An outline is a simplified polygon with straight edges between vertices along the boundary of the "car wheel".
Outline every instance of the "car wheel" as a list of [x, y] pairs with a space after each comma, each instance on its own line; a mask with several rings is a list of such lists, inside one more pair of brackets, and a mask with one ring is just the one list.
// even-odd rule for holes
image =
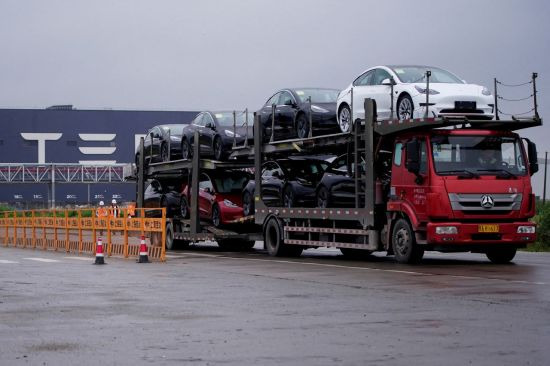
[[191, 158], [192, 156], [192, 152], [191, 147], [187, 139], [185, 137], [182, 141], [181, 147], [182, 153], [182, 159], [186, 160]]
[[497, 264], [504, 264], [508, 263], [513, 260], [515, 256], [517, 251], [517, 247], [496, 247], [489, 249], [486, 253], [486, 255], [491, 262]]
[[161, 146], [161, 160], [164, 162], [166, 162], [170, 160], [170, 154], [168, 146], [165, 142]]
[[417, 245], [414, 233], [408, 221], [404, 219], [399, 219], [394, 226], [392, 233], [392, 246], [395, 258], [400, 263], [408, 263], [406, 264], [418, 263], [422, 258], [425, 250]]
[[189, 214], [190, 212], [188, 203], [186, 198], [184, 197], [182, 197], [180, 203], [180, 215], [185, 219], [189, 218]]
[[338, 123], [341, 131], [345, 133], [347, 133], [351, 132], [352, 126], [352, 119], [350, 109], [347, 105], [343, 105], [340, 109], [338, 116]]
[[412, 119], [413, 117], [414, 107], [413, 102], [410, 96], [406, 94], [402, 94], [398, 100], [397, 105], [397, 111], [398, 119], [401, 120]]
[[294, 207], [294, 203], [295, 198], [293, 190], [291, 186], [286, 186], [283, 191], [283, 195], [282, 199], [283, 203], [283, 206], [286, 207], [291, 208], [289, 207]]
[[305, 115], [306, 114], [301, 113], [298, 117], [296, 121], [296, 132], [298, 137], [302, 139], [307, 138], [309, 135], [309, 122]]
[[214, 140], [213, 145], [214, 156], [215, 160], [222, 161], [225, 156], [225, 152], [224, 154], [223, 147], [221, 138], [222, 137], [216, 136]]
[[221, 213], [218, 205], [216, 203], [212, 208], [212, 222], [215, 227], [220, 227], [221, 223]]
[[254, 203], [252, 195], [247, 191], [245, 191], [243, 195], [243, 212], [244, 216], [248, 216], [253, 214], [254, 212]]
[[327, 188], [323, 186], [321, 186], [317, 192], [316, 197], [317, 207], [320, 208], [325, 208], [329, 207], [329, 192]]

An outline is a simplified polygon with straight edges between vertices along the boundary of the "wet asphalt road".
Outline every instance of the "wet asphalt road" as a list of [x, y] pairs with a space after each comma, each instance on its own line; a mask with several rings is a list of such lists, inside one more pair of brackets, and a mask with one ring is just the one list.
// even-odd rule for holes
[[223, 253], [214, 246], [202, 246], [191, 251], [169, 253], [168, 262], [141, 265], [129, 260], [107, 258], [106, 266], [94, 266], [92, 258], [26, 249], [0, 248], [0, 365], [139, 365], [143, 364], [244, 365], [548, 365], [550, 357], [550, 254], [519, 253], [513, 265], [493, 266], [481, 254], [428, 254], [422, 266], [396, 265], [391, 258], [376, 257], [369, 261], [347, 261], [335, 250], [309, 250], [299, 259], [270, 258], [259, 249], [249, 253]]

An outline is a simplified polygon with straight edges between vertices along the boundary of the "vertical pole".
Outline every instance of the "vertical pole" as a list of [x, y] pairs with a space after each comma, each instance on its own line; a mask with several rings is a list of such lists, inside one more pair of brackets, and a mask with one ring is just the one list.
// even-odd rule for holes
[[22, 245], [24, 249], [26, 246], [26, 238], [27, 240], [26, 233], [26, 211], [23, 211], [22, 214], [23, 215], [22, 218], [23, 222], [22, 229]]
[[[253, 146], [254, 150], [254, 164], [255, 190], [253, 199], [255, 203], [255, 209], [258, 209], [260, 205], [263, 207], [263, 203], [261, 199], [262, 183], [261, 178], [262, 152], [263, 140], [261, 123], [261, 119], [260, 114], [254, 113], [254, 126], [253, 130], [254, 136], [254, 142]], [[255, 223], [258, 224], [263, 224], [263, 215], [257, 215], [254, 211]]]
[[55, 251], [59, 250], [58, 249], [58, 239], [57, 220], [57, 212], [54, 208], [53, 213], [54, 232], [54, 243]]
[[162, 232], [161, 246], [160, 261], [163, 262], [165, 261], [165, 255], [166, 247], [165, 249], [166, 237], [166, 208], [162, 208], [162, 222], [161, 224], [163, 229]]
[[[137, 205], [140, 209], [144, 204], [144, 180], [145, 176], [144, 167], [144, 139], [142, 136], [140, 139], [139, 150], [138, 173], [137, 181], [138, 185], [137, 190]], [[95, 240], [94, 243], [95, 246]]]
[[237, 147], [236, 146], [236, 133], [237, 135], [236, 128], [236, 112], [234, 109], [233, 114], [233, 148]]
[[36, 234], [35, 215], [35, 210], [31, 211], [32, 229], [32, 245], [33, 249], [36, 249]]
[[308, 136], [310, 139], [313, 135], [313, 131], [312, 133], [313, 128], [312, 123], [312, 103], [311, 96], [308, 97], [309, 109], [309, 131]]
[[[429, 79], [431, 75], [431, 71], [427, 69], [426, 74], [426, 91], [425, 89], [426, 97], [426, 103], [425, 118], [428, 118], [429, 112]], [[411, 119], [413, 119], [412, 113], [411, 115]]]
[[272, 107], [271, 122], [271, 133], [270, 142], [273, 142], [274, 140], [275, 122], [275, 116], [276, 106], [274, 102], [272, 105]]
[[374, 227], [374, 213], [375, 191], [375, 181], [376, 179], [374, 169], [374, 142], [373, 138], [374, 128], [374, 109], [373, 100], [367, 97], [364, 102], [365, 116], [365, 172], [366, 176], [365, 193], [365, 199], [366, 219], [365, 223], [367, 227]]
[[390, 121], [393, 120], [394, 110], [394, 87], [395, 81], [393, 77], [390, 77], [390, 84], [391, 82], [390, 89], [390, 112]]
[[51, 207], [52, 209], [55, 208], [56, 203], [55, 192], [55, 168], [54, 164], [52, 164], [52, 168], [51, 187], [51, 200], [52, 198]]
[[351, 123], [349, 131], [353, 131], [354, 125], [354, 99], [353, 84], [350, 91], [351, 96], [350, 103], [350, 123]]
[[17, 247], [17, 236], [18, 238], [17, 231], [17, 212], [15, 211], [13, 211], [13, 225], [14, 237], [13, 246], [16, 247]]
[[69, 241], [70, 237], [68, 221], [68, 211], [66, 208], [65, 213], [65, 247], [67, 254], [70, 250]]
[[545, 204], [546, 200], [546, 195], [547, 177], [547, 170], [548, 160], [547, 162], [548, 157], [548, 153], [546, 150], [545, 155], [545, 163], [544, 176], [543, 195], [543, 205]]
[[7, 221], [8, 216], [8, 212], [4, 212], [4, 216], [6, 225], [5, 224], [4, 241], [4, 246], [7, 247], [9, 242], [9, 234], [8, 219]]
[[168, 161], [172, 160], [171, 159], [171, 131], [172, 130], [168, 129]]
[[247, 147], [248, 145], [248, 127], [249, 123], [248, 116], [248, 108], [246, 108], [245, 111], [245, 122], [246, 130], [244, 143], [244, 147]]
[[81, 222], [82, 216], [81, 214], [82, 210], [80, 209], [78, 209], [78, 233], [78, 254], [81, 254], [83, 250], [83, 239], [82, 226]]
[[538, 75], [537, 73], [532, 73], [532, 74], [533, 94], [535, 118], [539, 119], [538, 109], [537, 98], [536, 79]]
[[129, 227], [128, 229], [128, 224], [131, 219], [131, 218], [128, 217], [128, 209], [126, 209], [125, 208], [123, 218], [124, 216], [124, 243], [123, 254], [125, 258], [128, 258], [129, 255], [128, 250], [128, 233]]
[[494, 78], [494, 109], [495, 119], [497, 120], [501, 119], [499, 118], [498, 101], [498, 91], [497, 86], [498, 82], [496, 78]]
[[44, 211], [41, 211], [42, 223], [42, 249], [45, 250], [47, 249], [47, 233], [46, 224], [44, 218]]
[[358, 170], [358, 164], [360, 157], [359, 158], [360, 150], [360, 140], [361, 142], [360, 133], [360, 123], [353, 123], [352, 128], [354, 132], [354, 149], [353, 153], [354, 165], [354, 177], [353, 175], [355, 186], [355, 208], [359, 208], [360, 186]]
[[[191, 210], [190, 214], [191, 220], [191, 234], [196, 234], [200, 232], [199, 205], [198, 201], [199, 193], [199, 179], [200, 157], [200, 153], [199, 144], [196, 142], [193, 146], [193, 155], [191, 176]], [[194, 137], [194, 141], [199, 141], [200, 135], [199, 131], [195, 131]]]

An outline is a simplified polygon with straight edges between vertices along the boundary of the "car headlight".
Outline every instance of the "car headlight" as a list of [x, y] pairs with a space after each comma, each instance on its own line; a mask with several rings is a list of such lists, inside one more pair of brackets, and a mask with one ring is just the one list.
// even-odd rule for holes
[[491, 94], [491, 92], [487, 87], [483, 87], [482, 92], [482, 94], [486, 96], [490, 96]]
[[536, 227], [534, 226], [518, 226], [517, 231], [518, 234], [534, 234], [536, 231]]
[[230, 207], [234, 208], [239, 206], [237, 205], [231, 201], [227, 199], [224, 199], [223, 203], [225, 203], [223, 204], [229, 207]]
[[[424, 88], [418, 87], [420, 86], [415, 85], [415, 89], [421, 94], [426, 94], [426, 89]], [[439, 94], [439, 92], [433, 89], [428, 89], [428, 94], [430, 95], [434, 95]]]
[[224, 130], [224, 134], [228, 137], [235, 137], [240, 138], [241, 136], [241, 135], [237, 133], [236, 135], [233, 131], [229, 130], [225, 129], [227, 130]]
[[327, 109], [320, 107], [316, 105], [311, 105], [311, 109], [313, 112], [322, 113], [328, 113], [329, 111]]
[[457, 227], [453, 226], [439, 226], [437, 227], [436, 228], [436, 234], [442, 235], [451, 234], [457, 234], [458, 232]]

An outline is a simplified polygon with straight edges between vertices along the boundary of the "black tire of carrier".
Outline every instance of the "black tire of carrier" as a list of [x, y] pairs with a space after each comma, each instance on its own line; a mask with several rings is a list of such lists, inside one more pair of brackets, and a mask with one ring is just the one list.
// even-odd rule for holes
[[187, 199], [184, 197], [182, 197], [180, 203], [180, 215], [185, 219], [189, 218], [189, 205]]
[[415, 235], [409, 222], [404, 219], [399, 219], [395, 224], [392, 231], [392, 246], [395, 258], [397, 262], [402, 263], [411, 264], [420, 262], [425, 250], [416, 243]]
[[301, 255], [303, 248], [299, 246], [287, 245], [283, 244], [283, 229], [281, 224], [279, 220], [274, 217], [269, 218], [264, 227], [264, 243], [267, 250], [270, 256], [285, 256], [296, 257]]
[[182, 240], [174, 239], [174, 229], [173, 224], [170, 220], [166, 225], [166, 233], [165, 246], [167, 250], [171, 250], [182, 249], [186, 248], [189, 246], [189, 242], [184, 240]]
[[497, 247], [490, 249], [486, 252], [486, 255], [491, 262], [497, 264], [505, 264], [511, 262], [515, 256], [518, 248], [509, 246], [503, 247], [504, 246]]

